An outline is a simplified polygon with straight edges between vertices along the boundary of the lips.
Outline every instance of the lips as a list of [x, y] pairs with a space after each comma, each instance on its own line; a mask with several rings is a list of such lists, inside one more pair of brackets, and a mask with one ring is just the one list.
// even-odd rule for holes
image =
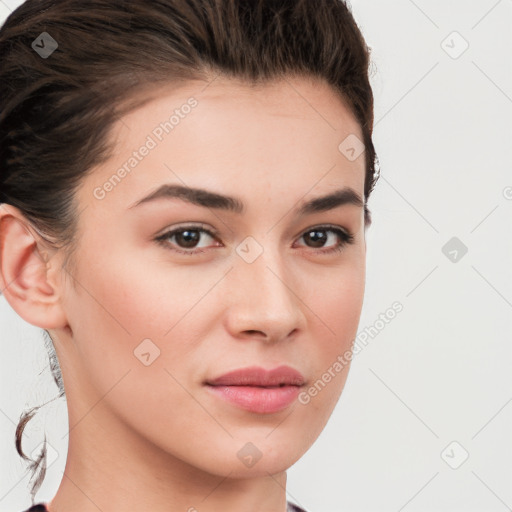
[[239, 369], [232, 371], [214, 379], [206, 381], [206, 384], [213, 386], [243, 386], [266, 387], [300, 386], [304, 385], [305, 380], [301, 373], [285, 364], [271, 370], [266, 370], [260, 367], [251, 367]]
[[235, 370], [208, 381], [204, 383], [207, 391], [217, 397], [237, 407], [253, 413], [264, 414], [277, 413], [287, 408], [296, 400], [301, 388], [305, 383], [304, 377], [297, 370], [285, 365], [269, 370], [259, 367], [252, 367]]

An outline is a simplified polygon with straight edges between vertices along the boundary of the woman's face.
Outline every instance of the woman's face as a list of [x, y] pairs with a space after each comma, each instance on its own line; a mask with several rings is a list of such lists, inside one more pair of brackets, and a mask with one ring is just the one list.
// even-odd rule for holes
[[[366, 245], [363, 206], [343, 199], [364, 195], [364, 154], [356, 144], [363, 136], [356, 120], [327, 85], [293, 78], [254, 89], [219, 77], [209, 85], [190, 82], [176, 89], [171, 85], [154, 100], [124, 117], [115, 125], [116, 155], [86, 176], [77, 194], [79, 217], [76, 269], [64, 279], [61, 303], [69, 326], [51, 330], [62, 366], [71, 424], [70, 443], [93, 435], [97, 446], [116, 448], [129, 442], [133, 455], [143, 457], [150, 449], [153, 461], [178, 460], [212, 474], [244, 478], [283, 472], [305, 453], [323, 429], [343, 389], [349, 366], [340, 362], [356, 335], [364, 294]], [[226, 399], [220, 390], [205, 383], [233, 370], [256, 366], [268, 370], [286, 365], [301, 373], [305, 382], [301, 388], [239, 390], [239, 404]], [[152, 200], [140, 201], [164, 185], [205, 190], [172, 197], [161, 192]], [[314, 199], [345, 190], [341, 199], [300, 210]], [[214, 198], [210, 194], [234, 197], [236, 201]], [[346, 243], [343, 232], [353, 235], [352, 243]], [[184, 233], [165, 234], [178, 228], [187, 228]]]

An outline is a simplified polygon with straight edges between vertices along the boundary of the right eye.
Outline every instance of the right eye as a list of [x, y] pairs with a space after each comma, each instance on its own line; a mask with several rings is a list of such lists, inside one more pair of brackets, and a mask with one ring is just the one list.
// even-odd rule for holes
[[[217, 239], [216, 234], [209, 230], [203, 227], [193, 226], [185, 226], [166, 231], [164, 234], [158, 236], [155, 240], [166, 248], [179, 253], [189, 255], [207, 252], [201, 249], [195, 250], [184, 250], [177, 248], [171, 246], [177, 246], [184, 248], [193, 249], [201, 238], [201, 233], [206, 234], [213, 239]], [[177, 239], [173, 244], [168, 241], [173, 238]]]

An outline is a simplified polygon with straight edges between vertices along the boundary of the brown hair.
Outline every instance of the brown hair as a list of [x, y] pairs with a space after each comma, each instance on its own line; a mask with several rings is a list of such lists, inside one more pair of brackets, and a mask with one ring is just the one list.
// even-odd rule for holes
[[[28, 0], [9, 16], [0, 30], [0, 202], [16, 206], [52, 247], [65, 249], [66, 258], [63, 267], [70, 268], [76, 241], [77, 206], [74, 195], [88, 171], [109, 158], [113, 147], [108, 138], [112, 126], [119, 117], [143, 103], [131, 101], [140, 92], [149, 91], [160, 85], [190, 80], [210, 80], [218, 74], [256, 84], [294, 75], [319, 78], [331, 85], [351, 111], [361, 126], [365, 147], [365, 218], [368, 224], [371, 216], [366, 204], [380, 174], [372, 140], [373, 122], [373, 95], [369, 80], [370, 52], [348, 6], [341, 0], [92, 0]], [[62, 397], [64, 391], [59, 366], [49, 333], [45, 331], [52, 372]], [[59, 44], [51, 55], [41, 56], [33, 45], [44, 31]], [[32, 463], [31, 470], [40, 472], [31, 490], [32, 502], [46, 471], [45, 443], [41, 457]], [[28, 461], [20, 445], [23, 430], [36, 408], [22, 414], [16, 433], [16, 449]]]

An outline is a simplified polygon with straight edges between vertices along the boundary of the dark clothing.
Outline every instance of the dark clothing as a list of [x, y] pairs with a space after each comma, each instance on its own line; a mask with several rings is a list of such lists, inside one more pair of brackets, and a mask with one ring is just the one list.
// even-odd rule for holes
[[287, 507], [288, 505], [287, 512], [307, 512], [302, 508], [290, 502], [287, 502]]
[[[48, 510], [45, 503], [39, 503], [24, 511], [25, 512], [48, 512]], [[290, 502], [287, 502], [287, 512], [306, 512], [305, 510]]]

